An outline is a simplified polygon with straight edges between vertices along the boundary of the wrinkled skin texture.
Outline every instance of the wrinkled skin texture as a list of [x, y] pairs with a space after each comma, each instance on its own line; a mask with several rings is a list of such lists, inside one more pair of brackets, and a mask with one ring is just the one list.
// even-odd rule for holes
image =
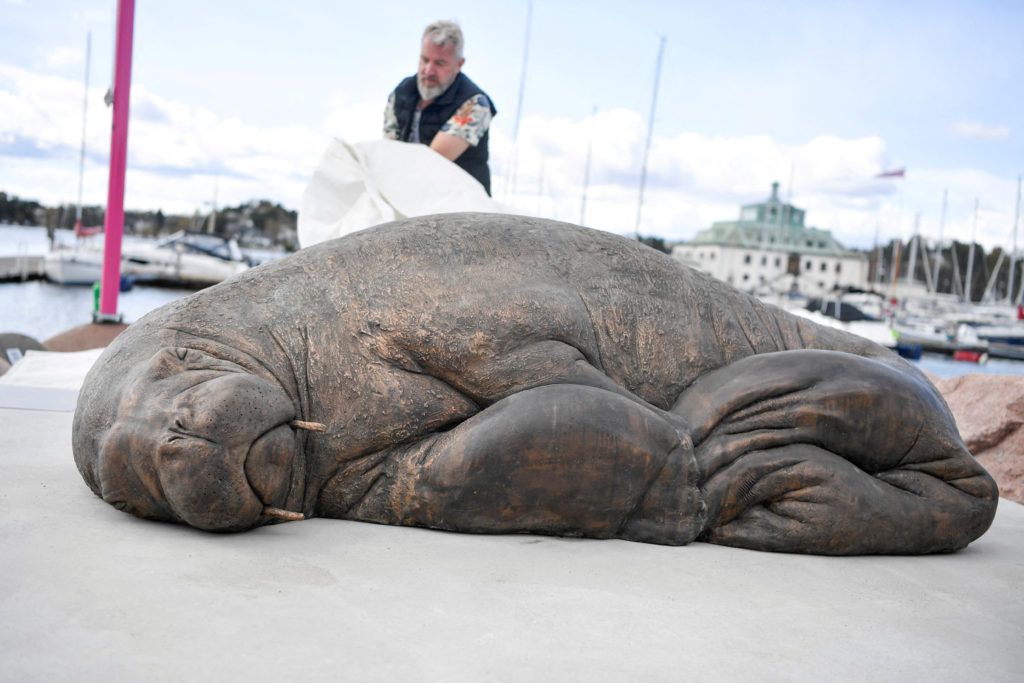
[[[965, 449], [946, 404], [918, 370], [870, 342], [800, 320], [622, 237], [548, 221], [496, 215], [452, 214], [391, 223], [311, 248], [164, 307], [135, 323], [109, 347], [86, 379], [75, 415], [75, 460], [88, 485], [107, 502], [141, 517], [183, 523], [210, 531], [239, 531], [275, 522], [271, 508], [327, 517], [485, 533], [524, 532], [622, 539], [677, 545], [696, 540], [764, 550], [832, 554], [947, 552], [964, 547], [989, 527], [999, 498], [993, 481]], [[308, 431], [294, 420], [325, 425], [323, 432]]]

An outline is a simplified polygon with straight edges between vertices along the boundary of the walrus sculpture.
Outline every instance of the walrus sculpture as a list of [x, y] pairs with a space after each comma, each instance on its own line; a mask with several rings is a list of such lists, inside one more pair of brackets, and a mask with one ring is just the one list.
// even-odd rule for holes
[[284, 520], [318, 516], [480, 533], [528, 532], [682, 545], [695, 540], [764, 550], [830, 554], [945, 552], [962, 548], [987, 530], [999, 500], [995, 483], [966, 449], [944, 400], [918, 371], [884, 347], [789, 315], [635, 242], [612, 234], [544, 220], [488, 214], [449, 214], [390, 223], [315, 246], [163, 307], [130, 326], [107, 349], [85, 380], [74, 420], [73, 445], [77, 467], [92, 490], [110, 504], [140, 517], [183, 523], [209, 531], [239, 531]]

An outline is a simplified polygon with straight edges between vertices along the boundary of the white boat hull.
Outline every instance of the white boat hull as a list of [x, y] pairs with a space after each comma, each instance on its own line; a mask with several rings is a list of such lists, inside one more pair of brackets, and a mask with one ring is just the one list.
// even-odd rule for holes
[[48, 281], [63, 285], [90, 285], [101, 280], [102, 272], [102, 252], [77, 250], [49, 252], [44, 259], [44, 272]]
[[[222, 258], [203, 253], [192, 253], [183, 246], [163, 246], [135, 241], [125, 243], [122, 248], [121, 274], [139, 282], [151, 282], [189, 287], [201, 287], [215, 284], [244, 271], [249, 267], [245, 261]], [[47, 280], [63, 285], [90, 285], [100, 280], [102, 275], [103, 249], [96, 247], [79, 247], [74, 249], [55, 250], [46, 255], [44, 266]]]

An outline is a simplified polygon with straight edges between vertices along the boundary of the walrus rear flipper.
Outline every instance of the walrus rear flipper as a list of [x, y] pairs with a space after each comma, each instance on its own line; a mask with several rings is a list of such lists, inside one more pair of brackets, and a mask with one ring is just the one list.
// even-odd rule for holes
[[840, 352], [802, 350], [751, 356], [702, 377], [680, 397], [673, 409], [692, 425], [695, 452], [708, 508], [708, 523], [700, 539], [715, 543], [765, 550], [843, 555], [885, 553], [908, 554], [955, 551], [982, 535], [991, 523], [999, 496], [994, 482], [964, 447], [947, 407], [931, 385], [914, 375], [880, 362]]

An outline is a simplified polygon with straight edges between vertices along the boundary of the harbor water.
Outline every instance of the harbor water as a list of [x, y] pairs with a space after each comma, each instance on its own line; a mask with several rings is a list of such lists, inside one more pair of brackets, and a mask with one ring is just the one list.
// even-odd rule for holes
[[[0, 283], [0, 332], [17, 332], [28, 335], [42, 341], [68, 329], [91, 321], [93, 305], [93, 293], [90, 287], [66, 287], [39, 280], [24, 282]], [[940, 378], [948, 378], [971, 373], [1010, 375], [1024, 375], [1024, 362], [999, 359], [992, 359], [982, 364], [954, 361], [945, 355], [925, 354], [917, 363], [921, 369]], [[190, 294], [191, 290], [136, 285], [131, 291], [120, 293], [118, 307], [126, 322], [133, 322], [155, 308]], [[49, 247], [45, 229], [38, 227], [0, 225], [0, 256], [23, 254], [45, 254]], [[71, 231], [57, 231], [56, 239], [63, 243], [72, 244], [75, 239]]]
[[[0, 333], [15, 332], [27, 335], [42, 341], [73, 327], [91, 322], [94, 296], [91, 286], [61, 286], [42, 280], [31, 281], [0, 283]], [[150, 311], [172, 301], [191, 294], [192, 290], [135, 285], [131, 291], [119, 293], [117, 308], [127, 322], [135, 321]], [[22, 226], [0, 225], [0, 256], [41, 255], [47, 253], [49, 246], [45, 228]], [[76, 240], [71, 230], [57, 230], [55, 238], [60, 244], [73, 245]]]

